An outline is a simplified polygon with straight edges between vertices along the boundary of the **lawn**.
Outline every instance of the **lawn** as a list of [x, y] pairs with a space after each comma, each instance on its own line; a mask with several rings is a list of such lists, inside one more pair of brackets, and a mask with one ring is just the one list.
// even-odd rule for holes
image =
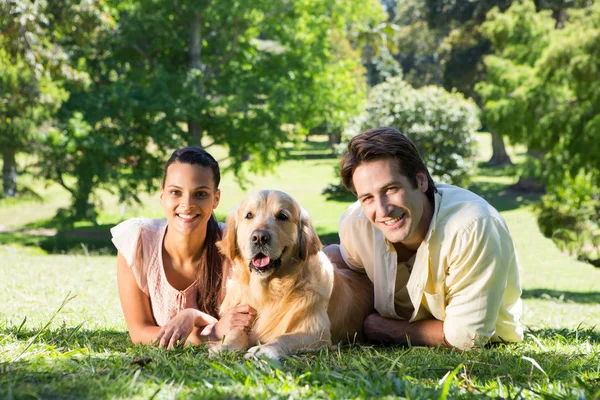
[[[524, 343], [497, 346], [463, 353], [449, 350], [413, 347], [353, 345], [290, 357], [278, 362], [246, 361], [236, 353], [211, 361], [205, 348], [186, 348], [169, 351], [130, 345], [116, 291], [116, 259], [105, 247], [107, 228], [130, 216], [162, 216], [156, 195], [144, 196], [142, 206], [122, 206], [107, 194], [100, 194], [104, 204], [100, 227], [79, 226], [75, 232], [60, 232], [62, 239], [50, 236], [54, 211], [68, 204], [68, 196], [59, 186], [46, 186], [28, 176], [22, 181], [37, 193], [19, 201], [0, 200], [0, 257], [0, 366], [0, 398], [203, 398], [207, 397], [344, 398], [368, 397], [431, 398], [600, 398], [600, 269], [562, 255], [551, 241], [540, 234], [534, 215], [537, 198], [505, 190], [515, 179], [507, 175], [510, 169], [494, 169], [480, 165], [471, 187], [499, 209], [509, 225], [520, 257], [525, 310], [522, 320], [527, 329]], [[321, 237], [328, 243], [336, 242], [337, 219], [350, 202], [328, 200], [320, 194], [325, 185], [334, 182], [335, 159], [328, 156], [321, 143], [313, 143], [309, 152], [293, 153], [291, 159], [266, 176], [248, 176], [243, 191], [228, 174], [223, 179], [221, 204], [216, 213], [220, 219], [249, 191], [264, 188], [285, 190], [297, 198], [309, 211]], [[487, 136], [481, 135], [483, 150], [487, 149]], [[68, 254], [45, 253], [54, 249]], [[520, 149], [511, 149], [517, 157]], [[482, 150], [482, 160], [489, 156]]]

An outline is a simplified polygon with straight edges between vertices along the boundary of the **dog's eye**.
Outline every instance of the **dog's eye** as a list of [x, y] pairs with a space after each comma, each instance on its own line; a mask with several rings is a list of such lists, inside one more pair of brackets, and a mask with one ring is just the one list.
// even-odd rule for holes
[[289, 219], [289, 218], [285, 213], [281, 212], [275, 217], [279, 220], [284, 221], [290, 220]]
[[253, 218], [253, 214], [250, 212], [249, 212], [245, 215], [245, 219], [251, 219]]

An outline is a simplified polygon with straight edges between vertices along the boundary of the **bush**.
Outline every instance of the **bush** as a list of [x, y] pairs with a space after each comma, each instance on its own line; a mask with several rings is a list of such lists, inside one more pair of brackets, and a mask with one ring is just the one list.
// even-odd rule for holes
[[[416, 144], [429, 170], [435, 181], [463, 186], [469, 182], [474, 166], [475, 144], [475, 132], [480, 127], [476, 105], [461, 94], [454, 92], [450, 93], [439, 87], [431, 86], [415, 89], [400, 78], [394, 77], [372, 88], [364, 114], [360, 116], [344, 135], [344, 141], [340, 147], [343, 152], [347, 143], [352, 137], [367, 129], [380, 126], [391, 126], [405, 134]], [[341, 191], [338, 185], [331, 185], [323, 192], [333, 197]]]
[[592, 174], [580, 171], [575, 177], [565, 176], [562, 185], [548, 185], [549, 191], [542, 199], [538, 221], [542, 233], [554, 241], [560, 249], [567, 252], [581, 260], [600, 266], [600, 188], [595, 186]]

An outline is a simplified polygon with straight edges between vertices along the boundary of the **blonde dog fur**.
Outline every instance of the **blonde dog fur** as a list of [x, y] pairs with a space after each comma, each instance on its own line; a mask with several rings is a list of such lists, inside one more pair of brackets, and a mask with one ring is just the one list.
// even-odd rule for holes
[[240, 304], [248, 304], [258, 312], [250, 332], [235, 330], [229, 333], [222, 342], [210, 349], [215, 354], [226, 349], [248, 350], [247, 356], [276, 358], [301, 351], [312, 350], [344, 340], [349, 341], [362, 339], [362, 328], [363, 320], [373, 308], [373, 286], [366, 276], [349, 270], [337, 270], [321, 250], [322, 246], [307, 213], [291, 196], [279, 191], [262, 191], [249, 196], [228, 216], [226, 233], [219, 245], [222, 252], [232, 260], [233, 265], [225, 297], [220, 309], [221, 314]]

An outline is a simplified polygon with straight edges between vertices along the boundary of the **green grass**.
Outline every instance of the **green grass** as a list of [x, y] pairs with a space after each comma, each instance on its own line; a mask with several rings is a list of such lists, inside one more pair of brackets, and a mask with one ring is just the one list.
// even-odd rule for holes
[[[448, 350], [413, 347], [349, 346], [286, 358], [280, 362], [247, 362], [239, 353], [211, 361], [205, 348], [183, 348], [171, 352], [149, 347], [131, 345], [120, 308], [116, 286], [116, 261], [114, 256], [94, 254], [90, 238], [103, 235], [114, 222], [133, 216], [161, 217], [157, 195], [146, 196], [142, 207], [121, 207], [109, 195], [102, 195], [107, 210], [100, 214], [102, 225], [92, 228], [80, 225], [70, 238], [74, 244], [70, 255], [46, 254], [39, 246], [49, 237], [23, 232], [0, 233], [0, 346], [0, 398], [226, 398], [233, 397], [318, 398], [395, 397], [406, 398], [600, 398], [600, 269], [571, 259], [559, 251], [550, 240], [540, 234], [531, 206], [538, 199], [505, 191], [516, 178], [506, 175], [511, 169], [492, 169], [481, 166], [471, 188], [485, 197], [501, 211], [511, 230], [520, 259], [525, 310], [522, 320], [526, 327], [526, 339], [523, 343], [497, 346], [463, 353]], [[320, 234], [331, 241], [336, 241], [337, 220], [349, 202], [327, 200], [319, 193], [327, 184], [335, 181], [333, 167], [336, 159], [315, 157], [305, 160], [299, 157], [285, 163], [272, 175], [249, 178], [246, 191], [235, 185], [231, 176], [224, 176], [222, 202], [217, 212], [220, 219], [249, 191], [265, 188], [285, 190], [301, 201], [311, 214]], [[45, 226], [53, 213], [45, 208], [59, 207], [68, 202], [66, 195], [51, 186], [39, 191], [45, 199], [41, 204], [32, 198], [16, 202], [0, 201], [0, 219], [4, 225], [16, 228]], [[24, 219], [5, 224], [5, 218], [22, 212]], [[324, 155], [326, 150], [318, 142], [311, 151]], [[45, 196], [45, 189], [56, 197]]]

